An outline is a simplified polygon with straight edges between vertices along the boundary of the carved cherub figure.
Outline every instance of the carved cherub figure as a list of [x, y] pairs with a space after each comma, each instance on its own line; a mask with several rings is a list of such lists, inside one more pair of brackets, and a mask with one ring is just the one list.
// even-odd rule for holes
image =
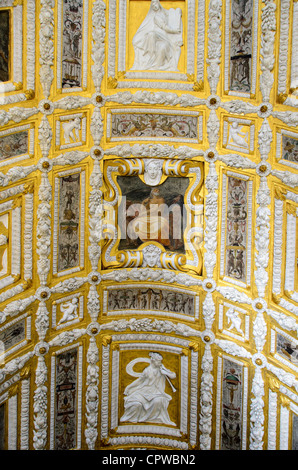
[[58, 324], [64, 323], [73, 319], [78, 318], [77, 312], [78, 304], [78, 298], [74, 297], [72, 300], [61, 304], [60, 308], [62, 312], [64, 312], [62, 317]]

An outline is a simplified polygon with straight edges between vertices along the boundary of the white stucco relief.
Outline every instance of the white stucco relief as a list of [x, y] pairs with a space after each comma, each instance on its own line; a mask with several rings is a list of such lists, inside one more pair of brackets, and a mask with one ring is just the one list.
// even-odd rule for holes
[[132, 70], [151, 70], [174, 71], [178, 71], [178, 64], [181, 52], [181, 47], [183, 43], [182, 38], [182, 12], [180, 8], [171, 8], [168, 10], [162, 7], [159, 0], [152, 0], [148, 14], [137, 31], [132, 41], [135, 53], [135, 58]]

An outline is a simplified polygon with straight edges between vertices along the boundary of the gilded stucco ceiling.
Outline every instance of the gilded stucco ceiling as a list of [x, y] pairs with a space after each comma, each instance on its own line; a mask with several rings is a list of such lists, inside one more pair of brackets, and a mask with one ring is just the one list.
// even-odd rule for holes
[[77, 0], [0, 0], [0, 433], [0, 449], [83, 449], [273, 450], [298, 448], [298, 295], [297, 291], [298, 173], [298, 98], [298, 2], [294, 0]]

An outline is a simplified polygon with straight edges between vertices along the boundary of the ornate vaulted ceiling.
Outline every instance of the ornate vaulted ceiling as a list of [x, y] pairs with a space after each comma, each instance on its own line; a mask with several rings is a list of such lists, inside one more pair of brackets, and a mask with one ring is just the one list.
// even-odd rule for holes
[[0, 381], [0, 449], [193, 449], [197, 450], [298, 449], [298, 308], [297, 238], [298, 86], [298, 4], [297, 0], [188, 0], [156, 1], [135, 0], [0, 0]]

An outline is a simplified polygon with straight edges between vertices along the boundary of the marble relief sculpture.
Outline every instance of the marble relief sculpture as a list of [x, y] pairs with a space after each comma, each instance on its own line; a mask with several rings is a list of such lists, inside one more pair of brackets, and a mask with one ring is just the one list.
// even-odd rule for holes
[[77, 142], [80, 140], [81, 120], [78, 116], [75, 119], [68, 121], [62, 123], [62, 125], [64, 133], [64, 137], [65, 143], [69, 144], [69, 143], [73, 142]]
[[137, 31], [132, 41], [135, 53], [135, 58], [132, 70], [148, 70], [171, 71], [178, 71], [178, 64], [181, 52], [181, 46], [183, 45], [182, 34], [182, 12], [180, 8], [171, 8], [168, 10], [162, 7], [159, 0], [152, 0], [148, 14]]
[[144, 180], [147, 185], [154, 186], [159, 184], [161, 180], [162, 176], [162, 171], [163, 161], [161, 160], [154, 159], [152, 160], [147, 160], [145, 161], [145, 165]]
[[228, 144], [233, 144], [239, 147], [247, 148], [248, 150], [248, 136], [249, 136], [248, 132], [243, 132], [240, 127], [239, 123], [238, 123], [234, 121], [231, 125], [229, 131], [229, 137]]
[[241, 318], [238, 317], [239, 313], [234, 309], [236, 308], [232, 307], [228, 309], [226, 313], [226, 316], [228, 320], [228, 330], [236, 329], [236, 331], [242, 335], [244, 334], [241, 328]]
[[[147, 358], [139, 358], [135, 359], [129, 363], [126, 369], [130, 375], [138, 377], [134, 382], [127, 386], [124, 392], [125, 397], [124, 402], [125, 411], [120, 421], [157, 423], [176, 426], [169, 417], [168, 406], [172, 398], [169, 394], [165, 393], [166, 382], [168, 382], [174, 392], [176, 391], [170, 379], [174, 379], [177, 374], [165, 368], [162, 362], [163, 358], [159, 353], [149, 352], [150, 360]], [[144, 369], [142, 373], [134, 372], [133, 367], [138, 362], [150, 362], [150, 365]]]
[[59, 322], [59, 324], [78, 318], [77, 312], [78, 306], [78, 298], [74, 297], [72, 300], [64, 303], [60, 305], [61, 312], [63, 312], [63, 316]]

